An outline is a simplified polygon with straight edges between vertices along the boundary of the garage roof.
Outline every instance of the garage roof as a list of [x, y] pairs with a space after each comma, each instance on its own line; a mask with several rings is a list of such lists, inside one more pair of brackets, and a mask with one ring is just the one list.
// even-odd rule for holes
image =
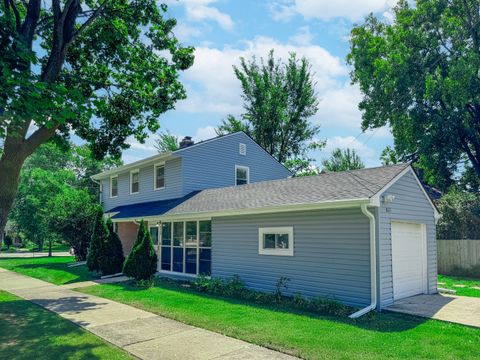
[[348, 171], [323, 173], [315, 176], [300, 177], [260, 182], [238, 186], [204, 190], [184, 201], [177, 206], [164, 213], [164, 215], [182, 215], [196, 213], [205, 213], [254, 209], [293, 205], [305, 205], [341, 201], [353, 201], [371, 198], [392, 181], [397, 176], [409, 166], [409, 164], [398, 164], [395, 165]]

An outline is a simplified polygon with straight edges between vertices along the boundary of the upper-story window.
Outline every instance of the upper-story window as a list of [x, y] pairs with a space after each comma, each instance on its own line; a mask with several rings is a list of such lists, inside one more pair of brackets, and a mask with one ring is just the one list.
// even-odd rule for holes
[[114, 176], [110, 177], [110, 197], [113, 198], [118, 196], [118, 176]]
[[154, 167], [154, 189], [156, 190], [161, 189], [165, 187], [165, 167], [164, 163], [160, 163], [162, 164], [156, 164]]
[[139, 192], [139, 170], [134, 170], [130, 172], [130, 192], [131, 194], [135, 194]]
[[236, 165], [235, 168], [235, 173], [236, 185], [241, 185], [248, 184], [249, 182], [249, 167]]

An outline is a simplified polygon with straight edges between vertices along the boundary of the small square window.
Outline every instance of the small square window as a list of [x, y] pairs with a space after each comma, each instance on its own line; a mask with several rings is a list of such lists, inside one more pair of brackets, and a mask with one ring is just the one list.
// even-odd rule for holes
[[259, 228], [259, 254], [264, 255], [274, 255], [293, 256], [293, 227], [275, 227], [273, 228]]
[[244, 185], [249, 183], [249, 168], [244, 166], [238, 166], [238, 164], [235, 168], [235, 173], [236, 185]]

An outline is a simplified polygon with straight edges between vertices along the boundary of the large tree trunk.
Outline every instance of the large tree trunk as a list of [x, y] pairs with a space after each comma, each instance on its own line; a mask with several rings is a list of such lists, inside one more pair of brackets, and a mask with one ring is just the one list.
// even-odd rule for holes
[[20, 178], [20, 172], [26, 157], [24, 151], [20, 151], [20, 146], [10, 146], [8, 139], [5, 143], [4, 152], [0, 159], [0, 248], [3, 243], [3, 239], [8, 216], [16, 196]]

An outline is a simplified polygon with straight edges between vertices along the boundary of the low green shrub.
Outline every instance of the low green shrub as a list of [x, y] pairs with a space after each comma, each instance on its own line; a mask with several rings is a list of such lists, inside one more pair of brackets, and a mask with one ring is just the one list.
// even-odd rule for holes
[[190, 283], [191, 287], [197, 291], [214, 295], [243, 300], [265, 305], [276, 305], [285, 308], [294, 308], [299, 310], [344, 317], [353, 312], [352, 308], [346, 306], [332, 298], [322, 297], [310, 299], [304, 298], [301, 294], [297, 293], [291, 297], [285, 296], [283, 292], [287, 289], [287, 283], [291, 280], [286, 277], [282, 277], [277, 281], [275, 291], [272, 293], [261, 292], [248, 289], [239, 276], [236, 275], [227, 279], [200, 277]]

